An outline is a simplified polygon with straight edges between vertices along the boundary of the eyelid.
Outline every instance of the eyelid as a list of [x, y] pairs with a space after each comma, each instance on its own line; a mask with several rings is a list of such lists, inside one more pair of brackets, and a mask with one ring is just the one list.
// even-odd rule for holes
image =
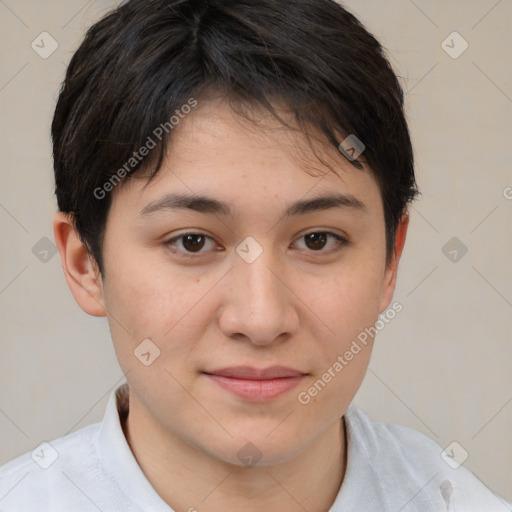
[[[183, 233], [176, 235], [169, 239], [164, 242], [164, 245], [170, 247], [174, 247], [174, 243], [185, 237], [189, 235], [194, 235], [201, 236], [213, 242], [216, 244], [215, 240], [210, 236], [200, 231], [188, 231]], [[183, 256], [187, 258], [194, 258], [207, 253], [208, 252], [202, 251], [196, 253], [179, 250], [172, 251], [178, 253]]]
[[312, 250], [307, 250], [306, 252], [313, 255], [317, 254], [322, 255], [322, 254], [326, 255], [331, 254], [338, 252], [343, 248], [351, 243], [348, 237], [340, 234], [336, 232], [325, 229], [315, 229], [304, 233], [299, 236], [296, 240], [300, 240], [310, 234], [324, 234], [331, 237], [335, 238], [337, 243], [335, 249], [325, 250], [320, 250], [316, 251]]
[[[351, 243], [348, 237], [343, 234], [343, 235], [325, 228], [315, 228], [301, 234], [295, 239], [295, 243], [310, 234], [324, 234], [333, 237], [337, 241], [336, 248], [329, 250], [319, 250], [317, 251], [305, 249], [307, 253], [312, 254], [326, 255], [335, 253]], [[200, 231], [189, 231], [176, 235], [164, 242], [164, 245], [172, 247], [175, 242], [189, 235], [194, 235], [201, 236], [212, 241], [216, 244], [216, 242], [214, 238]], [[196, 258], [203, 254], [208, 254], [208, 251], [200, 251], [196, 253], [178, 250], [172, 252], [177, 252], [187, 258]]]

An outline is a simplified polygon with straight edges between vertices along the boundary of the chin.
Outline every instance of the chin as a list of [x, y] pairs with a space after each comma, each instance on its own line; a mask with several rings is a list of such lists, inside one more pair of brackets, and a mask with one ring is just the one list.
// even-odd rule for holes
[[267, 437], [267, 433], [262, 434], [260, 429], [259, 435], [252, 436], [247, 434], [242, 436], [235, 436], [230, 442], [230, 450], [226, 452], [226, 445], [211, 455], [216, 458], [239, 468], [271, 467], [287, 463], [295, 459], [300, 453], [300, 444], [297, 438], [290, 435], [277, 435], [271, 440]]

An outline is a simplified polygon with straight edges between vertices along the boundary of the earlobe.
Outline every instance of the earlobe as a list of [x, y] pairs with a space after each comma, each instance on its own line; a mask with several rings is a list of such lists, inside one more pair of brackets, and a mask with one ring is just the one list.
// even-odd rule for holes
[[406, 210], [402, 216], [396, 231], [394, 252], [386, 268], [381, 297], [381, 301], [379, 313], [383, 313], [389, 305], [392, 299], [396, 284], [398, 266], [404, 246], [409, 222], [409, 215]]
[[71, 216], [59, 211], [55, 216], [53, 223], [55, 240], [58, 248], [66, 280], [75, 299], [81, 308], [87, 313], [94, 316], [107, 316], [104, 301], [102, 279], [96, 263], [82, 243], [76, 230]]

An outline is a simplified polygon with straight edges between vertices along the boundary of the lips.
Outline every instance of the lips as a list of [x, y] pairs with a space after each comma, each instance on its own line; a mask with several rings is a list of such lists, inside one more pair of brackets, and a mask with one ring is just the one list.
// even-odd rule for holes
[[282, 366], [273, 366], [265, 369], [261, 369], [245, 366], [223, 368], [202, 373], [222, 389], [228, 391], [242, 399], [249, 402], [264, 402], [272, 400], [296, 387], [306, 375], [298, 370]]
[[302, 372], [283, 366], [274, 366], [264, 369], [258, 369], [246, 366], [241, 366], [237, 367], [229, 367], [204, 373], [237, 379], [258, 380], [264, 380], [284, 378], [292, 377], [296, 377], [304, 375]]

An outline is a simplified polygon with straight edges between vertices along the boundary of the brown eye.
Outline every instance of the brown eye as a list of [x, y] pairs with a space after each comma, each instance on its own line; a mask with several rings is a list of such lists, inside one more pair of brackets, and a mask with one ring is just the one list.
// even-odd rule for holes
[[183, 247], [188, 251], [193, 252], [197, 252], [201, 250], [204, 245], [205, 241], [205, 237], [203, 235], [191, 234], [190, 235], [186, 235], [182, 237], [183, 241]]
[[[312, 251], [323, 253], [335, 252], [339, 250], [344, 246], [349, 244], [348, 240], [332, 232], [311, 232], [301, 237], [300, 240], [304, 239], [306, 248]], [[331, 249], [324, 250], [325, 247], [329, 245], [329, 238], [334, 239], [335, 243], [331, 245]]]
[[305, 236], [305, 238], [307, 247], [313, 250], [320, 250], [326, 245], [327, 239], [326, 233], [311, 233]]
[[165, 242], [165, 246], [169, 247], [174, 253], [179, 254], [185, 257], [194, 257], [194, 255], [201, 255], [202, 253], [206, 253], [208, 248], [204, 250], [203, 249], [207, 244], [208, 240], [214, 247], [216, 245], [211, 237], [198, 233], [185, 233], [185, 234], [175, 237]]

